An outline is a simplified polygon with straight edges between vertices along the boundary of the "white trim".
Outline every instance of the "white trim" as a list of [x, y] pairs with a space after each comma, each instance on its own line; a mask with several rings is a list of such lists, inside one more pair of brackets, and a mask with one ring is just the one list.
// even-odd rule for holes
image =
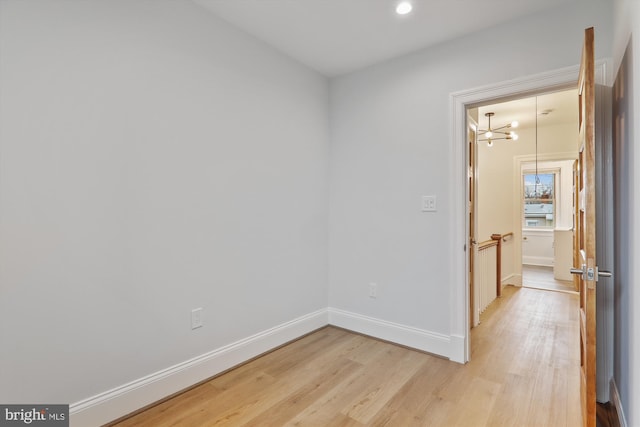
[[518, 275], [514, 273], [513, 273], [501, 279], [501, 283], [503, 290], [505, 286], [510, 285], [516, 285], [521, 284], [521, 275]]
[[554, 257], [531, 256], [527, 256], [523, 255], [522, 258], [522, 265], [529, 265], [543, 267], [554, 267]]
[[347, 311], [335, 308], [329, 308], [329, 323], [332, 325], [370, 336], [376, 338], [435, 354], [448, 357], [453, 361], [451, 344], [452, 340], [449, 336], [379, 319], [370, 317]]
[[227, 370], [277, 347], [327, 325], [328, 321], [328, 310], [324, 308], [243, 339], [120, 386], [70, 405], [70, 420], [72, 426], [101, 425], [119, 418]]
[[450, 343], [449, 360], [460, 363], [464, 363], [464, 343], [465, 337], [458, 335], [450, 335]]
[[514, 285], [512, 286], [522, 287], [523, 280], [522, 279], [522, 274], [514, 273], [509, 284]]
[[622, 404], [617, 386], [613, 377], [610, 381], [610, 393], [611, 401], [616, 409], [618, 419], [620, 427], [627, 427], [627, 423]]
[[[514, 156], [513, 163], [513, 179], [514, 183], [513, 192], [519, 196], [513, 200], [513, 211], [514, 215], [513, 220], [514, 224], [520, 224], [520, 227], [516, 227], [514, 231], [514, 245], [513, 249], [517, 263], [515, 268], [517, 272], [522, 272], [522, 264], [527, 264], [549, 266], [554, 266], [553, 257], [551, 263], [547, 262], [539, 264], [530, 260], [525, 260], [523, 253], [523, 231], [533, 234], [542, 233], [549, 233], [553, 237], [554, 229], [542, 229], [528, 228], [524, 230], [522, 226], [523, 210], [523, 189], [521, 179], [522, 173], [528, 163], [535, 162], [536, 158], [535, 154]], [[577, 159], [577, 152], [559, 152], [557, 153], [538, 153], [538, 160], [544, 164], [556, 164]], [[562, 181], [560, 178], [560, 184], [556, 196], [559, 201], [561, 197]], [[557, 218], [560, 219], [562, 212], [562, 205], [557, 213]], [[522, 279], [519, 284], [522, 285]]]
[[552, 228], [545, 228], [541, 227], [535, 228], [532, 227], [528, 228], [523, 228], [522, 232], [525, 234], [534, 236], [539, 237], [553, 237], [554, 235], [554, 231], [556, 231]]
[[[467, 172], [466, 107], [497, 100], [514, 99], [538, 93], [555, 91], [575, 86], [579, 71], [579, 65], [556, 70], [453, 93], [450, 96], [450, 124], [449, 153], [451, 161], [450, 166], [449, 183], [451, 222], [450, 236], [451, 236], [449, 269], [451, 278], [450, 295], [450, 313], [451, 335], [465, 337], [460, 344], [463, 349], [456, 349], [455, 353], [464, 355], [462, 362], [468, 361], [470, 353], [468, 324], [469, 326], [468, 258], [465, 250], [469, 233], [467, 196], [468, 192]], [[610, 79], [607, 75], [611, 59], [596, 62], [596, 84], [609, 84]]]
[[[527, 164], [535, 162], [537, 156], [533, 155], [524, 155], [514, 156], [513, 163], [513, 169], [514, 193], [519, 196], [513, 200], [514, 214], [513, 220], [515, 224], [522, 224], [523, 210], [523, 199], [522, 176], [527, 168]], [[547, 170], [555, 170], [560, 172], [556, 176], [558, 184], [556, 190], [556, 200], [560, 200], [563, 197], [561, 193], [563, 184], [561, 179], [562, 171], [562, 162], [571, 161], [576, 160], [578, 156], [577, 152], [541, 153], [538, 154], [538, 161], [542, 163]], [[513, 237], [519, 247], [517, 252], [521, 254], [521, 241], [522, 225]], [[535, 230], [533, 227], [526, 230], [531, 231]], [[561, 211], [556, 215], [562, 215]]]
[[333, 308], [326, 308], [306, 315], [159, 371], [70, 405], [70, 425], [75, 426], [102, 425], [124, 416], [187, 388], [313, 331], [328, 325], [332, 325], [380, 339], [446, 357], [453, 361], [461, 362], [464, 355], [460, 353], [464, 342], [464, 336], [449, 336]]

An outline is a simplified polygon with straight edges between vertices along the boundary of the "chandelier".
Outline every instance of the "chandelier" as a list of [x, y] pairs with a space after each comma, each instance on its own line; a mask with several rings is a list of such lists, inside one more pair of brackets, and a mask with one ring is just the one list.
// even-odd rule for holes
[[487, 112], [484, 116], [488, 118], [488, 129], [485, 130], [481, 129], [478, 130], [478, 134], [483, 135], [486, 139], [478, 139], [479, 142], [486, 142], [489, 147], [493, 147], [493, 141], [500, 140], [512, 140], [514, 141], [518, 139], [518, 135], [514, 132], [508, 129], [517, 128], [518, 126], [518, 122], [514, 121], [506, 125], [495, 128], [491, 128], [491, 118], [496, 114], [493, 112]]

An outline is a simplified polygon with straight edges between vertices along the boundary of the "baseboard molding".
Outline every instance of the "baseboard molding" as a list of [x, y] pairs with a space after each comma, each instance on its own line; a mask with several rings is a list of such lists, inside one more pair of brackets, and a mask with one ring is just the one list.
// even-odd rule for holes
[[325, 308], [290, 321], [238, 341], [123, 385], [70, 405], [70, 425], [74, 427], [95, 426], [102, 425], [167, 397], [277, 347], [327, 325], [329, 317], [327, 308]]
[[523, 254], [522, 260], [522, 264], [529, 265], [547, 267], [554, 267], [554, 257], [528, 256], [524, 256]]
[[516, 285], [521, 284], [521, 276], [513, 273], [501, 279], [501, 283], [502, 287], [506, 286], [507, 285]]
[[617, 414], [620, 427], [627, 427], [627, 423], [619, 393], [614, 379], [612, 378], [610, 382], [610, 392], [611, 402], [615, 407]]
[[508, 283], [505, 283], [503, 280], [503, 285], [511, 285], [521, 287], [522, 285], [522, 274], [512, 274]]
[[448, 356], [451, 361], [463, 364], [469, 360], [465, 358], [465, 337], [461, 335], [451, 335], [450, 340], [450, 347], [449, 356]]
[[[464, 339], [462, 339], [463, 346], [455, 346], [449, 336], [428, 331], [354, 313], [334, 308], [328, 308], [329, 324], [376, 338], [446, 357], [464, 364]], [[462, 357], [460, 351], [457, 347], [462, 348]]]
[[464, 336], [449, 336], [333, 308], [322, 309], [204, 354], [70, 405], [70, 426], [75, 427], [96, 426], [105, 424], [145, 407], [282, 345], [329, 324], [376, 338], [446, 357], [455, 362], [464, 363]]

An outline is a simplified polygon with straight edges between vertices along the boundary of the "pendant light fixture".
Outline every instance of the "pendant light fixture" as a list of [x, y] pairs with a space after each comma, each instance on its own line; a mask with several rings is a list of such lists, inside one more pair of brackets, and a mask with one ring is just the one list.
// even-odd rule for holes
[[483, 142], [487, 142], [488, 146], [491, 147], [493, 146], [493, 142], [497, 140], [518, 140], [518, 136], [516, 132], [509, 130], [518, 127], [518, 121], [513, 121], [510, 123], [499, 127], [493, 128], [491, 126], [491, 118], [496, 114], [493, 112], [488, 112], [484, 114], [488, 119], [488, 129], [485, 130], [481, 129], [478, 130], [478, 133], [484, 136], [484, 139], [480, 139], [477, 141]]

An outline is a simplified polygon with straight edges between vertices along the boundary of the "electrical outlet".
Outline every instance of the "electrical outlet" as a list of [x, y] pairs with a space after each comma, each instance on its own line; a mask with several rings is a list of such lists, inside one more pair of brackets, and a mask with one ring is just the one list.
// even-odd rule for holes
[[432, 196], [422, 196], [422, 211], [425, 212], [435, 212], [437, 209], [436, 196], [434, 195]]
[[203, 309], [201, 308], [196, 308], [191, 311], [191, 329], [195, 329], [199, 328], [203, 326], [203, 317], [202, 313]]
[[375, 283], [370, 283], [369, 286], [369, 297], [374, 299], [377, 298], [377, 284]]

